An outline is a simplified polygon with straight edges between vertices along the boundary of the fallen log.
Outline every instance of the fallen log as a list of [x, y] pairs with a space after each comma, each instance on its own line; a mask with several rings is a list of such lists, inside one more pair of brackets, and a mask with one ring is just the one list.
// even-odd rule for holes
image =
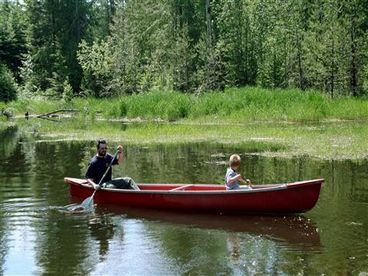
[[58, 110], [42, 114], [36, 116], [37, 118], [48, 117], [55, 117], [55, 115], [58, 116], [55, 114], [59, 113], [68, 112], [79, 112], [79, 110], [75, 109], [61, 109], [59, 110]]

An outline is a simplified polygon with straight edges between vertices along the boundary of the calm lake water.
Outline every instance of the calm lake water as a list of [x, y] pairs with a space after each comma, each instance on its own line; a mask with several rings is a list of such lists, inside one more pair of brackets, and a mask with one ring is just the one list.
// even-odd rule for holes
[[[299, 216], [282, 217], [262, 216], [230, 216], [172, 213], [152, 210], [132, 209], [98, 205], [94, 214], [71, 215], [61, 211], [62, 207], [73, 202], [63, 181], [64, 176], [79, 177], [84, 175], [86, 164], [95, 151], [94, 142], [44, 142], [31, 139], [15, 126], [0, 130], [0, 275], [52, 274], [57, 275], [220, 275], [278, 274], [291, 275], [301, 274], [310, 275], [322, 274], [333, 275], [368, 275], [368, 161], [321, 161], [302, 157], [289, 159], [263, 157], [248, 149], [220, 145], [194, 144], [159, 146], [123, 146], [126, 154], [124, 165], [114, 168], [115, 177], [129, 175], [139, 182], [222, 183], [228, 156], [235, 152], [242, 154], [243, 160], [241, 171], [255, 183], [276, 183], [323, 177], [325, 181], [317, 206], [311, 211]], [[110, 148], [114, 148], [116, 144], [111, 143]]]

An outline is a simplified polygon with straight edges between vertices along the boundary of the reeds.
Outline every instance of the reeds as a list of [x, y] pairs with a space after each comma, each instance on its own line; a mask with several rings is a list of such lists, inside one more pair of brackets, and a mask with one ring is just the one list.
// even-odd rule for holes
[[239, 122], [262, 121], [292, 121], [296, 122], [330, 120], [368, 120], [368, 100], [349, 97], [344, 97], [333, 99], [321, 92], [311, 91], [272, 89], [265, 89], [256, 87], [229, 88], [222, 92], [209, 92], [198, 95], [175, 92], [152, 91], [146, 93], [129, 95], [113, 98], [104, 99], [86, 98], [74, 98], [71, 102], [35, 100], [22, 100], [9, 103], [8, 107], [19, 113], [27, 112], [36, 113], [43, 113], [62, 108], [72, 108], [80, 110], [81, 116], [95, 118], [97, 114], [107, 119], [118, 118], [125, 118], [129, 119], [138, 118], [149, 120], [161, 119], [167, 121], [176, 121], [184, 119], [206, 122]]

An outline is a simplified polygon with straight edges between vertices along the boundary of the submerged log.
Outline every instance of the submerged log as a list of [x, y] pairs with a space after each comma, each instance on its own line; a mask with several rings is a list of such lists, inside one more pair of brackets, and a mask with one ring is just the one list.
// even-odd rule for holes
[[57, 113], [70, 112], [74, 112], [72, 113], [79, 112], [79, 110], [75, 109], [60, 109], [55, 111], [42, 114], [36, 116], [37, 118], [48, 117], [58, 117]]

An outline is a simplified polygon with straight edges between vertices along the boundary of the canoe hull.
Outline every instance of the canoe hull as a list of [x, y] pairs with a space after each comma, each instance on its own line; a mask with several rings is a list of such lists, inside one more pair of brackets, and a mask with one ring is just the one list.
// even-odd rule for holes
[[[242, 214], [247, 213], [280, 214], [305, 212], [313, 208], [318, 200], [323, 179], [312, 180], [281, 185], [265, 185], [250, 191], [245, 190], [229, 191], [219, 189], [219, 185], [193, 185], [189, 191], [183, 190], [169, 191], [181, 186], [178, 184], [140, 184], [141, 191], [128, 190], [106, 189], [98, 190], [93, 200], [97, 203], [115, 204], [133, 207], [163, 209], [172, 211], [200, 212]], [[81, 179], [69, 178], [65, 178], [65, 182], [70, 185], [70, 195], [83, 199], [93, 194], [93, 189]]]

